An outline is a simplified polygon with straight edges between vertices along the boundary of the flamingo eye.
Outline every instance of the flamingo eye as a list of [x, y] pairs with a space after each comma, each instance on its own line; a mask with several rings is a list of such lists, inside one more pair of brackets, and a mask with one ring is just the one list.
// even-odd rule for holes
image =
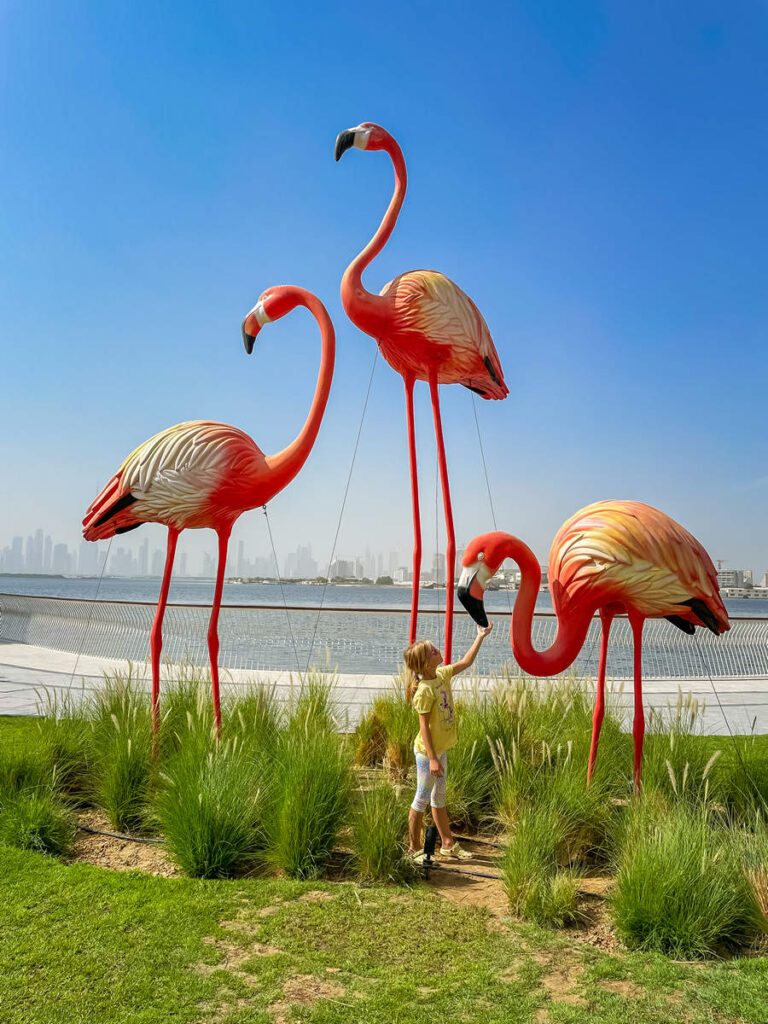
[[484, 553], [482, 552], [481, 551], [478, 555], [478, 561], [483, 561], [484, 559]]

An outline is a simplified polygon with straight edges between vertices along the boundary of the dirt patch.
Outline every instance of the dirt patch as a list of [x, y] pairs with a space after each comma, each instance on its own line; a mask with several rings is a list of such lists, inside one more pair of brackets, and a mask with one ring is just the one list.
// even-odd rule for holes
[[[509, 905], [501, 879], [477, 877], [469, 872], [478, 872], [482, 874], [499, 874], [498, 861], [489, 847], [476, 844], [468, 839], [462, 839], [462, 845], [473, 854], [473, 860], [464, 862], [444, 861], [437, 857], [438, 868], [429, 871], [428, 884], [440, 895], [456, 905], [486, 908], [496, 920], [509, 916]], [[442, 870], [441, 865], [452, 870]]]
[[642, 997], [643, 991], [640, 987], [633, 983], [625, 980], [613, 979], [606, 979], [597, 982], [597, 986], [608, 992], [619, 995], [625, 999], [634, 999]]
[[267, 1012], [271, 1014], [275, 1024], [289, 1024], [291, 1017], [291, 1007], [297, 1005], [308, 1007], [312, 1006], [322, 999], [338, 1002], [340, 997], [345, 995], [345, 991], [340, 985], [311, 976], [298, 976], [288, 980], [283, 987], [284, 999], [274, 1003], [267, 1007]]
[[556, 954], [545, 954], [535, 953], [532, 958], [546, 969], [540, 981], [540, 985], [545, 988], [552, 1002], [560, 1002], [575, 1005], [586, 1005], [586, 999], [573, 989], [583, 973], [583, 965], [570, 957], [561, 956], [555, 959]]
[[298, 902], [326, 902], [334, 900], [337, 898], [335, 893], [325, 890], [312, 890], [303, 894], [295, 900]]
[[[151, 874], [170, 878], [181, 876], [181, 871], [173, 862], [163, 844], [139, 843], [78, 831], [68, 863], [83, 863], [118, 871], [139, 870]], [[102, 812], [91, 809], [78, 813], [78, 824], [102, 831], [115, 832], [113, 826]]]

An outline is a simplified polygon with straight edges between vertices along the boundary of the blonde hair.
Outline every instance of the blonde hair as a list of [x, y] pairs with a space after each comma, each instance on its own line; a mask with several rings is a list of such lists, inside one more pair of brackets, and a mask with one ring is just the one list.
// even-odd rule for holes
[[406, 702], [411, 702], [424, 672], [428, 666], [433, 646], [430, 640], [421, 640], [413, 643], [403, 653], [405, 665], [406, 691]]

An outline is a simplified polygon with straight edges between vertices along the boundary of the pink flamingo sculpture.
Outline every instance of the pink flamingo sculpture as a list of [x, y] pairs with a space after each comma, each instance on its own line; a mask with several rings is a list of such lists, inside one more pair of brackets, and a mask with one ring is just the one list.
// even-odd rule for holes
[[280, 453], [265, 456], [248, 435], [236, 427], [213, 421], [190, 421], [173, 426], [150, 438], [130, 454], [89, 508], [83, 522], [85, 539], [95, 541], [133, 530], [145, 522], [160, 522], [168, 527], [167, 553], [160, 595], [151, 631], [153, 732], [157, 732], [162, 627], [178, 536], [183, 529], [212, 528], [218, 535], [218, 568], [207, 638], [211, 667], [214, 714], [218, 733], [221, 727], [218, 664], [218, 625], [229, 537], [234, 523], [243, 512], [266, 504], [300, 472], [315, 442], [330, 391], [335, 357], [334, 327], [322, 303], [311, 293], [295, 286], [268, 288], [243, 321], [242, 332], [246, 351], [251, 354], [256, 335], [264, 324], [281, 318], [298, 306], [306, 306], [319, 324], [322, 348], [321, 363], [314, 398], [304, 426], [293, 442]]
[[405, 198], [407, 178], [403, 153], [391, 134], [376, 124], [367, 122], [339, 134], [334, 150], [337, 162], [348, 148], [386, 151], [393, 160], [396, 190], [375, 236], [348, 267], [341, 282], [341, 298], [346, 313], [355, 325], [375, 339], [385, 360], [403, 377], [405, 386], [414, 531], [413, 582], [409, 642], [415, 641], [421, 558], [421, 538], [413, 404], [414, 381], [421, 380], [429, 382], [436, 436], [447, 532], [445, 657], [447, 663], [451, 659], [455, 552], [455, 538], [438, 394], [438, 383], [459, 383], [487, 399], [504, 399], [508, 393], [498, 356], [485, 321], [472, 300], [449, 279], [437, 271], [419, 270], [403, 273], [384, 286], [378, 296], [365, 290], [361, 274], [388, 241]]
[[532, 618], [541, 579], [541, 569], [532, 551], [520, 539], [500, 531], [477, 536], [466, 549], [458, 592], [460, 601], [478, 624], [488, 624], [482, 600], [485, 586], [507, 557], [515, 559], [521, 570], [521, 584], [512, 615], [511, 640], [514, 657], [524, 672], [538, 676], [556, 675], [572, 664], [583, 644], [594, 613], [599, 610], [602, 626], [597, 695], [588, 768], [588, 782], [593, 774], [605, 704], [605, 676], [609, 633], [613, 616], [627, 612], [634, 639], [634, 784], [639, 788], [645, 727], [642, 697], [642, 630], [646, 617], [664, 617], [686, 633], [693, 634], [696, 626], [705, 626], [718, 635], [730, 629], [729, 618], [719, 593], [716, 571], [705, 549], [691, 534], [663, 512], [637, 501], [599, 501], [582, 509], [562, 525], [550, 548], [548, 579], [557, 621], [557, 633], [551, 648], [538, 652], [531, 643]]

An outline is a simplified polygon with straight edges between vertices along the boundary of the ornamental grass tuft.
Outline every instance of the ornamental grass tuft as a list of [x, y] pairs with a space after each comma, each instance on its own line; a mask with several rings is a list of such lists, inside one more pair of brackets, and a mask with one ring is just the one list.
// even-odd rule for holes
[[553, 806], [543, 804], [528, 808], [521, 814], [502, 857], [501, 867], [503, 883], [514, 915], [543, 924], [561, 927], [577, 918], [577, 883], [571, 871], [560, 869], [558, 851], [565, 838], [563, 821]]
[[352, 834], [351, 841], [356, 871], [362, 879], [369, 880], [401, 882], [413, 876], [412, 862], [408, 856], [406, 840], [408, 825], [409, 802], [398, 795], [390, 785], [383, 784], [367, 791], [361, 791], [352, 815]]
[[114, 827], [125, 832], [146, 832], [149, 823], [148, 812], [149, 790], [152, 773], [152, 744], [151, 711], [149, 697], [133, 679], [129, 668], [128, 673], [105, 677], [105, 687], [95, 695], [92, 711], [94, 723], [94, 786], [96, 803], [105, 811]]
[[309, 879], [318, 877], [327, 865], [338, 833], [348, 811], [352, 781], [350, 758], [339, 736], [321, 729], [300, 728], [296, 722], [280, 735], [275, 754], [275, 787], [271, 807], [268, 858], [294, 878]]
[[712, 823], [706, 808], [676, 803], [665, 813], [659, 810], [658, 801], [641, 799], [630, 812], [618, 861], [618, 876], [612, 906], [616, 928], [627, 945], [684, 959], [693, 959], [720, 954], [726, 949], [739, 947], [752, 940], [762, 925], [749, 880], [740, 860], [737, 844], [728, 831]]
[[36, 790], [24, 790], [0, 799], [0, 843], [19, 848], [58, 856], [67, 855], [74, 839], [75, 827], [71, 813], [56, 797], [50, 789], [40, 788]]
[[181, 868], [191, 877], [216, 878], [242, 874], [257, 862], [265, 845], [265, 812], [270, 794], [270, 773], [268, 759], [254, 760], [236, 738], [217, 742], [210, 736], [206, 748], [200, 736], [194, 741], [195, 724], [193, 719], [188, 729], [190, 742], [183, 742], [179, 751], [159, 773], [158, 786], [153, 803], [154, 812], [168, 844], [169, 851]]

